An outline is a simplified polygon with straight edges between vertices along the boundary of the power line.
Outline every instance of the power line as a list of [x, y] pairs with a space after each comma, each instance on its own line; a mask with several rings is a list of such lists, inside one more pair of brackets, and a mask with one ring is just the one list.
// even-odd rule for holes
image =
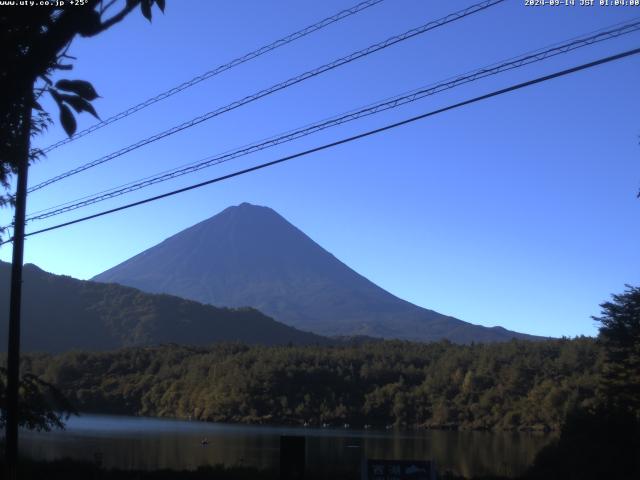
[[556, 44], [552, 47], [532, 52], [460, 75], [432, 85], [387, 99], [357, 110], [311, 124], [301, 128], [193, 163], [117, 187], [35, 212], [28, 217], [27, 221], [41, 220], [126, 194], [159, 183], [237, 158], [307, 136], [322, 130], [395, 108], [464, 84], [537, 62], [587, 46], [640, 30], [640, 18], [609, 29], [601, 29], [595, 35], [576, 37], [571, 41]]
[[[113, 193], [127, 193], [163, 181], [168, 174], [172, 178], [227, 161], [230, 155], [237, 159], [236, 153], [241, 152], [246, 154], [255, 152], [243, 152], [250, 148], [255, 148], [270, 142], [285, 143], [290, 135], [297, 134], [308, 129], [319, 127], [347, 116], [356, 115], [365, 110], [372, 109], [383, 103], [388, 103], [427, 90], [450, 85], [452, 89], [457, 82], [469, 82], [483, 77], [474, 77], [483, 73], [487, 76], [494, 74], [493, 70], [505, 71], [522, 66], [579, 48], [637, 31], [640, 18], [625, 22], [621, 22], [534, 50], [522, 54], [457, 76], [452, 76], [438, 83], [431, 84], [427, 87], [410, 91], [358, 109], [295, 129], [230, 150], [216, 156], [189, 163], [113, 187], [53, 206], [32, 212], [27, 220], [37, 220], [36, 215], [54, 210], [89, 199], [94, 203], [93, 199], [100, 201], [111, 198]], [[102, 199], [103, 194], [107, 198]]]
[[209, 79], [228, 70], [261, 56], [269, 52], [286, 45], [348, 17], [383, 2], [385, 0], [367, 0], [347, 9], [341, 11], [316, 23], [291, 34], [215, 68], [193, 78], [108, 118], [102, 121], [42, 149], [42, 153], [47, 153], [59, 147], [131, 115], [145, 108], [172, 96], [199, 83]]
[[487, 0], [450, 14], [442, 18], [425, 24], [353, 53], [317, 68], [296, 76], [222, 107], [147, 138], [107, 155], [75, 168], [31, 187], [27, 192], [31, 193], [49, 185], [116, 158], [146, 145], [194, 126], [264, 97], [349, 63], [366, 56], [444, 25], [461, 19], [489, 8], [505, 1], [506, 0]]
[[[127, 209], [155, 201], [209, 185], [298, 158], [380, 133], [458, 108], [521, 89], [553, 79], [564, 76], [611, 62], [640, 53], [640, 47], [587, 63], [517, 84], [460, 102], [388, 125], [352, 136], [275, 160], [192, 185], [104, 211], [38, 230], [25, 234], [25, 237], [31, 236], [54, 230]], [[0, 245], [14, 241], [12, 238], [0, 243]]]

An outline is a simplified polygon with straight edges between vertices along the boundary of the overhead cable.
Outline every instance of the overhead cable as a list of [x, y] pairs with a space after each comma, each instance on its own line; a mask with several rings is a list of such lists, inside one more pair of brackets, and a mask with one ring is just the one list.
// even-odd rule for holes
[[397, 35], [319, 67], [296, 76], [265, 89], [183, 123], [149, 137], [116, 151], [51, 178], [29, 188], [28, 192], [31, 193], [47, 186], [114, 159], [149, 144], [204, 122], [220, 115], [294, 85], [389, 47], [434, 29], [461, 19], [489, 8], [505, 1], [506, 0], [486, 0], [466, 8]]
[[537, 62], [590, 45], [608, 40], [640, 30], [640, 18], [613, 28], [596, 33], [532, 52], [460, 75], [440, 82], [369, 105], [365, 107], [308, 125], [261, 141], [219, 154], [133, 182], [32, 213], [27, 217], [27, 221], [41, 220], [129, 193], [219, 164], [259, 151], [301, 138], [323, 130], [401, 106], [464, 84]]
[[[86, 221], [172, 196], [226, 180], [305, 156], [374, 135], [455, 109], [537, 84], [625, 58], [640, 53], [640, 47], [573, 67], [517, 84], [460, 102], [378, 128], [287, 156], [202, 182], [107, 210], [27, 233], [25, 237], [36, 235]], [[0, 245], [11, 242], [12, 238], [0, 243]]]
[[57, 148], [120, 120], [191, 87], [231, 69], [261, 56], [276, 49], [291, 43], [308, 35], [380, 3], [385, 0], [367, 0], [339, 12], [316, 23], [259, 48], [253, 51], [195, 77], [159, 94], [76, 133], [70, 137], [65, 138], [42, 149], [42, 153], [47, 153]]

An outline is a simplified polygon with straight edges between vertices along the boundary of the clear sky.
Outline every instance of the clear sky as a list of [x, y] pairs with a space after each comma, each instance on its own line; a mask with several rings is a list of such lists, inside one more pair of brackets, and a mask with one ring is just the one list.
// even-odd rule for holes
[[[396, 130], [155, 203], [30, 238], [26, 243], [25, 260], [52, 272], [87, 279], [231, 205], [247, 202], [272, 207], [346, 264], [399, 297], [469, 322], [543, 335], [595, 335], [598, 304], [624, 289], [624, 283], [640, 285], [640, 201], [635, 197], [640, 185], [640, 57], [634, 57], [450, 112]], [[215, 154], [486, 65], [640, 15], [640, 7], [526, 7], [523, 0], [509, 0], [503, 4], [344, 66], [30, 195], [27, 211], [31, 212]], [[75, 69], [63, 77], [91, 80], [102, 97], [94, 104], [103, 118], [351, 5], [356, 0], [172, 1], [163, 16], [156, 10], [151, 26], [138, 12], [98, 38], [75, 40], [70, 53], [76, 56]], [[474, 0], [390, 0], [201, 84], [53, 152], [30, 170], [31, 185], [334, 59], [471, 4]], [[85, 209], [27, 226], [29, 231], [217, 176], [593, 59], [640, 46], [640, 34], [636, 33], [472, 84], [378, 115]], [[57, 124], [35, 142], [43, 147], [65, 136]], [[80, 129], [94, 123], [92, 116], [79, 116]], [[11, 249], [3, 245], [0, 258], [9, 261]], [[0, 213], [3, 225], [10, 220], [7, 208]]]

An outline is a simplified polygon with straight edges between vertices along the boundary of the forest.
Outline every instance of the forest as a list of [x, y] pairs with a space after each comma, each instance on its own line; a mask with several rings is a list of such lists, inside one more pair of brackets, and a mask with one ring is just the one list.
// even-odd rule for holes
[[425, 344], [400, 341], [385, 341], [341, 346], [252, 346], [228, 343], [202, 347], [170, 345], [130, 348], [107, 352], [70, 352], [58, 355], [32, 354], [23, 357], [23, 369], [58, 387], [78, 411], [165, 417], [210, 421], [267, 424], [349, 425], [359, 428], [369, 424], [372, 428], [408, 427], [503, 430], [557, 430], [569, 411], [594, 405], [598, 395], [598, 374], [602, 368], [604, 356], [595, 339], [582, 337], [538, 342], [514, 340], [508, 343], [457, 345], [446, 341]]

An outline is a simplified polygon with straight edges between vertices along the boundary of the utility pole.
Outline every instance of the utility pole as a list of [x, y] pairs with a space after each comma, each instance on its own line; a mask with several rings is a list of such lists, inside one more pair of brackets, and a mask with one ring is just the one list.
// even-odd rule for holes
[[23, 262], [28, 168], [30, 153], [31, 114], [32, 109], [33, 89], [31, 84], [24, 98], [24, 109], [21, 128], [22, 148], [18, 149], [17, 170], [17, 181], [15, 203], [10, 300], [7, 369], [7, 401], [5, 439], [7, 478], [13, 480], [17, 480], [18, 448], [19, 398], [20, 330]]

